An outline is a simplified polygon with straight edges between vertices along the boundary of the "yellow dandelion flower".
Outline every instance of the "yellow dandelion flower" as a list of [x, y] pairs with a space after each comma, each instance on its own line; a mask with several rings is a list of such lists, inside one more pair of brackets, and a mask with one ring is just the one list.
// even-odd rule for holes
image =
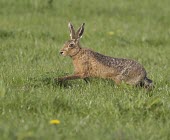
[[56, 119], [57, 120], [52, 120], [51, 119], [50, 124], [56, 124], [54, 125], [60, 124], [60, 121]]
[[111, 31], [107, 33], [109, 34], [108, 35], [112, 36], [113, 34], [114, 36], [114, 32], [112, 31]]

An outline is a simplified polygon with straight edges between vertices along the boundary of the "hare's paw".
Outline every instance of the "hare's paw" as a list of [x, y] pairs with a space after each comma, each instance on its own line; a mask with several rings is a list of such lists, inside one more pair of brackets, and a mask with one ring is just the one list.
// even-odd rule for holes
[[64, 80], [62, 79], [64, 78], [58, 78], [58, 77], [54, 79], [54, 83], [57, 84], [62, 84]]

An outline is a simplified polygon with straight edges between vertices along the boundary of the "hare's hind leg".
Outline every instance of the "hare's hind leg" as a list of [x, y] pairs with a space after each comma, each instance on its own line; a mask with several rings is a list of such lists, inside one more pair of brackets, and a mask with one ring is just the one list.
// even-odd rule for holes
[[140, 85], [141, 81], [143, 80], [143, 76], [139, 76], [135, 77], [128, 79], [125, 81], [127, 84], [136, 86]]
[[116, 85], [120, 85], [122, 81], [120, 77], [118, 76], [110, 78], [115, 82]]

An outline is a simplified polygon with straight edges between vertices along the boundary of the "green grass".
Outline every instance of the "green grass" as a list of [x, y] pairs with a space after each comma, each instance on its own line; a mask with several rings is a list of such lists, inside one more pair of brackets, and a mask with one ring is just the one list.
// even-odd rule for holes
[[[160, 1], [158, 0], [145, 0], [141, 1], [129, 0], [109, 0], [105, 1], [101, 0], [96, 0], [82, 1], [76, 0], [72, 2], [69, 0], [58, 1], [38, 0], [0, 0], [0, 105], [0, 140], [6, 140], [13, 139], [22, 140], [35, 139], [52, 140], [57, 139], [80, 140], [109, 140], [113, 139], [120, 140], [126, 139], [127, 140], [168, 140], [170, 136], [170, 78], [169, 74], [170, 70], [170, 38], [170, 17], [169, 0]], [[125, 85], [117, 86], [111, 81], [98, 79], [94, 79], [88, 84], [81, 80], [69, 81], [63, 88], [53, 82], [53, 78], [68, 74], [73, 72], [73, 67], [69, 58], [60, 56], [59, 51], [64, 43], [69, 39], [69, 33], [67, 25], [70, 20], [77, 29], [84, 21], [86, 23], [84, 36], [81, 41], [82, 45], [104, 54], [116, 57], [123, 57], [137, 60], [144, 65], [148, 73], [148, 77], [154, 81], [155, 85], [155, 89], [151, 92], [147, 92], [143, 89], [135, 88]], [[52, 125], [48, 122], [53, 119], [58, 119], [61, 123], [58, 125]], [[108, 34], [112, 31], [112, 35]]]

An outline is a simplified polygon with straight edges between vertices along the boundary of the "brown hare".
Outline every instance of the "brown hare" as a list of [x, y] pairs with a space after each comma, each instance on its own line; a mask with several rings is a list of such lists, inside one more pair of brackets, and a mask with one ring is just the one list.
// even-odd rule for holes
[[151, 80], [147, 78], [147, 74], [145, 70], [142, 65], [137, 62], [133, 60], [121, 58], [115, 58], [103, 55], [103, 54], [98, 53], [86, 48], [82, 48], [79, 42], [79, 41], [82, 36], [84, 31], [84, 27], [85, 23], [82, 24], [76, 33], [73, 26], [70, 22], [68, 25], [70, 31], [70, 35], [71, 39], [66, 42], [60, 52], [61, 55], [65, 56], [69, 56], [72, 58], [74, 67], [75, 70], [73, 75], [57, 78], [58, 82], [62, 82], [66, 80], [71, 80], [81, 78], [81, 79], [85, 79], [91, 77], [97, 77], [101, 78], [112, 79], [116, 84], [120, 84], [122, 81], [128, 84], [137, 86], [141, 86], [147, 88], [153, 87], [152, 80]]

